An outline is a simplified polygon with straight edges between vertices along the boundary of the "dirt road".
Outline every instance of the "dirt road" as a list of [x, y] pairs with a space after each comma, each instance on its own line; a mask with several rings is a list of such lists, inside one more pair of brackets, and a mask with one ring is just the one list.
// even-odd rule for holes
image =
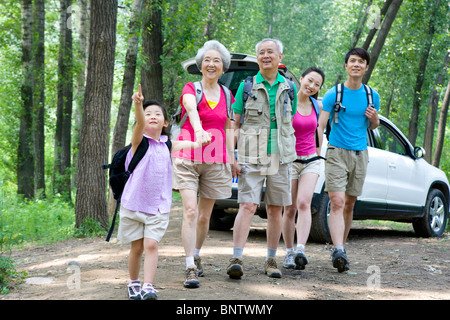
[[[397, 300], [412, 299], [423, 300], [450, 299], [450, 233], [441, 238], [425, 239], [415, 237], [413, 231], [380, 230], [373, 228], [362, 228], [356, 223], [350, 234], [346, 249], [351, 264], [349, 272], [340, 274], [330, 265], [330, 246], [314, 243], [307, 243], [307, 253], [310, 263], [304, 271], [284, 270], [282, 279], [271, 279], [263, 274], [263, 265], [266, 252], [265, 221], [256, 217], [244, 253], [244, 277], [240, 280], [229, 279], [225, 271], [232, 253], [232, 232], [211, 231], [202, 252], [205, 277], [200, 278], [201, 287], [197, 289], [187, 289], [183, 287], [184, 252], [181, 245], [180, 232], [182, 215], [180, 203], [175, 200], [168, 230], [160, 245], [159, 263], [155, 284], [159, 300], [215, 300], [228, 301], [251, 300], [260, 302], [264, 300]], [[46, 246], [41, 246], [13, 252], [12, 256], [17, 262], [17, 269], [26, 271], [28, 275], [24, 283], [0, 298], [4, 300], [127, 300], [126, 286], [128, 281], [127, 264], [128, 245], [123, 245], [114, 240], [108, 243], [102, 238], [90, 239], [75, 239]], [[277, 258], [280, 267], [284, 256], [284, 247], [281, 240]]]

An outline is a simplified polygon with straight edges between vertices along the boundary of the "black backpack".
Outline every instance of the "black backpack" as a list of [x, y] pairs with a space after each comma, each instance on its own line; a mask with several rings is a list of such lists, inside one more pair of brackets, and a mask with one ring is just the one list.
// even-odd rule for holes
[[[125, 185], [137, 165], [147, 152], [149, 143], [147, 138], [144, 136], [136, 151], [129, 165], [128, 170], [125, 170], [125, 163], [128, 152], [131, 148], [131, 144], [130, 144], [116, 152], [110, 164], [104, 165], [101, 167], [104, 169], [109, 169], [109, 181], [113, 194], [114, 199], [117, 200], [115, 211], [110, 229], [107, 236], [106, 241], [109, 241], [115, 226], [115, 221], [121, 198]], [[166, 144], [170, 151], [172, 145], [170, 140], [167, 140]]]
[[[331, 129], [331, 122], [338, 123], [338, 114], [342, 109], [344, 113], [345, 111], [345, 106], [342, 105], [344, 89], [344, 87], [343, 83], [340, 83], [336, 85], [336, 96], [332, 119], [331, 118], [328, 122], [327, 120], [326, 135], [328, 141]], [[372, 90], [368, 85], [364, 84], [363, 85], [367, 96], [368, 106], [374, 107], [373, 100], [373, 95]]]

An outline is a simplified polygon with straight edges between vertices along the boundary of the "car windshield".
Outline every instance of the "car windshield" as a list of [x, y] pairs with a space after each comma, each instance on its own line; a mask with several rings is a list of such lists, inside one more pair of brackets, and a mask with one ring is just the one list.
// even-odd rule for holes
[[238, 70], [240, 71], [236, 71], [228, 72], [224, 74], [219, 78], [219, 82], [227, 87], [232, 91], [233, 95], [235, 95], [238, 88], [241, 82], [248, 77], [256, 75], [257, 71], [258, 70]]

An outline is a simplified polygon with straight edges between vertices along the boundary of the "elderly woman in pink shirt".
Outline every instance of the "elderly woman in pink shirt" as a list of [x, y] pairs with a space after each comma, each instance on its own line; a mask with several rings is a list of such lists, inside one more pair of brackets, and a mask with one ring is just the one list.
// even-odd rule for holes
[[187, 112], [189, 121], [185, 122], [177, 140], [192, 140], [204, 142], [208, 139], [208, 134], [212, 134], [211, 143], [201, 148], [190, 150], [184, 150], [172, 154], [174, 179], [174, 189], [179, 190], [182, 198], [183, 209], [182, 240], [186, 257], [186, 266], [184, 287], [195, 288], [199, 287], [198, 277], [203, 275], [200, 257], [200, 251], [209, 230], [209, 222], [214, 204], [216, 199], [227, 198], [231, 196], [231, 189], [232, 177], [229, 159], [234, 159], [234, 150], [233, 137], [226, 135], [227, 129], [231, 129], [231, 120], [228, 116], [225, 93], [218, 82], [219, 77], [228, 69], [231, 61], [230, 53], [222, 44], [214, 40], [206, 42], [202, 48], [197, 51], [196, 62], [202, 76], [201, 83], [203, 91], [203, 96], [199, 104], [196, 103], [194, 83], [187, 83], [184, 88], [180, 100], [182, 107], [182, 115]]

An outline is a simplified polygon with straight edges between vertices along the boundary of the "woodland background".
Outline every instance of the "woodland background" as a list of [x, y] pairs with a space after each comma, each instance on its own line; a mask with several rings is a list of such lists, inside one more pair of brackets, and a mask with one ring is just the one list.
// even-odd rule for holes
[[[450, 175], [450, 130], [448, 122], [449, 87], [450, 9], [449, 2], [444, 0], [403, 1], [399, 0], [322, 0], [318, 1], [282, 0], [170, 0], [0, 0], [0, 175], [0, 252], [4, 244], [27, 236], [12, 227], [22, 223], [32, 225], [36, 233], [55, 232], [54, 225], [71, 220], [69, 229], [79, 229], [93, 222], [104, 228], [108, 226], [112, 200], [108, 199], [107, 172], [100, 167], [109, 162], [113, 153], [129, 142], [134, 120], [131, 99], [132, 94], [141, 82], [145, 97], [163, 101], [171, 113], [176, 109], [184, 83], [194, 79], [182, 69], [180, 62], [193, 57], [206, 40], [215, 39], [223, 43], [231, 52], [255, 54], [254, 44], [266, 37], [279, 38], [285, 45], [284, 62], [298, 78], [307, 67], [316, 66], [325, 71], [326, 78], [321, 95], [337, 82], [344, 79], [344, 54], [353, 46], [366, 47], [371, 54], [371, 69], [364, 81], [380, 92], [382, 114], [392, 120], [415, 145], [425, 146], [427, 160]], [[20, 221], [17, 213], [26, 210], [31, 213]], [[69, 212], [68, 218], [60, 212]]]

